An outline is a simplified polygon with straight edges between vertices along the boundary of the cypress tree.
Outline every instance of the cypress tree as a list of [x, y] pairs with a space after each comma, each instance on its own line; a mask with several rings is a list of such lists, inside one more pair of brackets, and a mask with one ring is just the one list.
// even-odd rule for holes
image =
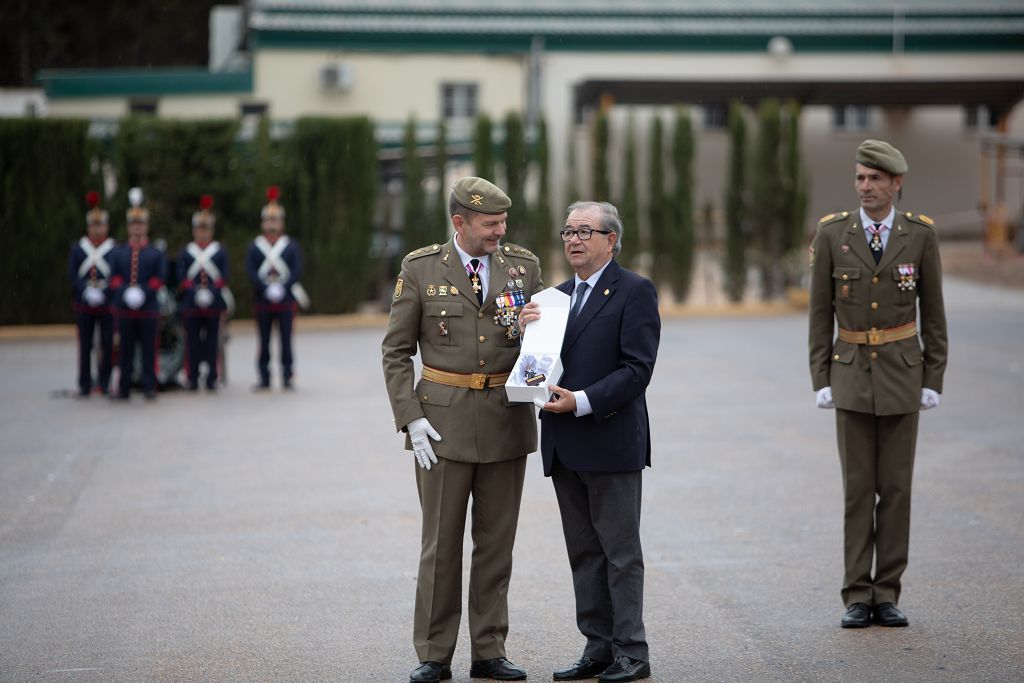
[[759, 209], [753, 215], [754, 241], [762, 286], [762, 296], [766, 301], [776, 297], [781, 289], [782, 258], [784, 237], [783, 232], [784, 191], [780, 158], [781, 126], [781, 116], [779, 102], [773, 98], [762, 101], [758, 108], [759, 132], [754, 151], [751, 184], [751, 201]]
[[667, 211], [667, 204], [664, 187], [664, 151], [661, 116], [656, 113], [653, 118], [650, 140], [649, 203], [648, 207], [652, 257], [652, 280], [659, 285], [669, 281], [669, 270], [671, 266], [670, 251], [671, 247]]
[[673, 290], [678, 301], [685, 302], [691, 289], [695, 246], [694, 208], [693, 201], [693, 173], [694, 141], [689, 110], [679, 110], [676, 117], [673, 145], [673, 163], [675, 174], [675, 189], [672, 199], [674, 205], [673, 216], [675, 224], [672, 233], [673, 247], [671, 251], [672, 267], [671, 271]]
[[522, 118], [517, 112], [510, 112], [505, 118], [505, 165], [506, 191], [511, 201], [507, 222], [508, 240], [521, 243], [529, 239], [528, 228], [530, 221], [529, 207], [527, 206], [525, 189], [528, 161]]
[[581, 199], [581, 194], [578, 179], [577, 157], [575, 125], [571, 120], [568, 127], [567, 144], [566, 183], [566, 206]]
[[449, 213], [450, 188], [447, 183], [446, 170], [448, 161], [447, 146], [447, 130], [443, 119], [438, 121], [436, 139], [436, 171], [438, 178], [438, 189], [435, 199], [433, 233], [428, 241], [445, 242], [447, 238], [451, 219]]
[[473, 162], [476, 176], [495, 182], [495, 163], [492, 139], [492, 124], [488, 115], [480, 114], [477, 118], [473, 138]]
[[539, 181], [536, 206], [534, 208], [531, 229], [532, 236], [530, 242], [527, 246], [537, 255], [543, 269], [548, 267], [553, 245], [556, 240], [552, 214], [548, 140], [545, 120], [541, 118], [538, 124], [538, 134], [535, 158], [538, 169]]
[[730, 144], [728, 178], [724, 197], [726, 240], [724, 271], [725, 277], [724, 287], [728, 298], [734, 302], [742, 301], [747, 283], [747, 239], [745, 191], [746, 181], [746, 127], [742, 105], [734, 100], [729, 106], [728, 121]]
[[425, 165], [419, 153], [416, 135], [416, 122], [414, 117], [410, 116], [405, 127], [403, 145], [403, 218], [402, 225], [403, 245], [404, 251], [410, 251], [431, 243], [433, 231], [426, 209], [426, 198], [423, 186], [425, 171]]
[[791, 100], [784, 109], [783, 151], [782, 156], [782, 177], [784, 189], [783, 218], [783, 247], [786, 263], [790, 266], [786, 270], [786, 285], [797, 286], [804, 264], [802, 257], [803, 246], [806, 240], [804, 232], [807, 209], [807, 195], [806, 180], [800, 158], [799, 122], [800, 116], [800, 104]]
[[611, 201], [611, 197], [608, 160], [609, 134], [609, 123], [607, 113], [601, 110], [596, 116], [594, 126], [593, 149], [593, 201]]
[[623, 185], [618, 205], [623, 226], [622, 251], [617, 258], [625, 266], [632, 269], [637, 268], [642, 252], [642, 243], [639, 227], [639, 207], [637, 193], [636, 149], [635, 140], [635, 123], [634, 118], [631, 113], [627, 123], [624, 150], [624, 164]]

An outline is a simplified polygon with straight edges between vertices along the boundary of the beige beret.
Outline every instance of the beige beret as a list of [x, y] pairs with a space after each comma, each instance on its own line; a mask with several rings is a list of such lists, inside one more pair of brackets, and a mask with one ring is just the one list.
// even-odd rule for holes
[[907, 162], [900, 151], [887, 142], [871, 139], [867, 139], [860, 144], [857, 151], [856, 162], [869, 167], [887, 172], [893, 175], [902, 175], [907, 173], [909, 169]]
[[487, 180], [477, 177], [464, 177], [455, 182], [452, 188], [452, 193], [457, 203], [470, 210], [488, 214], [497, 214], [507, 211], [511, 206], [511, 200], [502, 190]]

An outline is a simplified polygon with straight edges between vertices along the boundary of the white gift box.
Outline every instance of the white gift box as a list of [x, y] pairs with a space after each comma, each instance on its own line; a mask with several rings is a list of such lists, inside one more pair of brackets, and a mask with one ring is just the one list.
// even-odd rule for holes
[[[505, 385], [506, 394], [511, 402], [532, 403], [540, 407], [548, 401], [548, 384], [557, 384], [562, 374], [560, 353], [567, 325], [570, 306], [570, 296], [552, 287], [533, 295], [531, 300], [540, 303], [541, 317], [528, 325], [521, 346], [519, 356]], [[531, 372], [544, 374], [544, 379], [535, 385], [526, 384], [526, 379]]]

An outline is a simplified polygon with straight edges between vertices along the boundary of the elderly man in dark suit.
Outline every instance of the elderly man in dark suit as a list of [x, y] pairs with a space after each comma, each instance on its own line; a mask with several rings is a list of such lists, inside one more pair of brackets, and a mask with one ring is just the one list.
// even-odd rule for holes
[[[575, 276], [557, 287], [572, 299], [561, 355], [563, 370], [559, 386], [548, 386], [553, 395], [542, 411], [542, 453], [546, 476], [551, 476], [559, 506], [574, 585], [578, 628], [588, 640], [580, 660], [553, 675], [555, 681], [595, 677], [604, 682], [631, 681], [650, 677], [649, 653], [642, 616], [644, 567], [639, 533], [642, 473], [650, 463], [650, 434], [645, 395], [654, 367], [661, 335], [656, 290], [650, 281], [621, 267], [613, 258], [619, 252], [623, 228], [615, 206], [601, 202], [578, 202], [570, 206], [562, 234], [566, 255]], [[542, 314], [538, 304], [527, 304], [521, 316], [523, 329]]]

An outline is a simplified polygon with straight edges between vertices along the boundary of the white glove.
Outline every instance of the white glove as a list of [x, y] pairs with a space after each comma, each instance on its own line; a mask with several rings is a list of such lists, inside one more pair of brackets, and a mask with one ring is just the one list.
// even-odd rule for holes
[[438, 442], [442, 440], [440, 434], [433, 428], [425, 417], [413, 419], [407, 426], [417, 463], [422, 469], [430, 470], [432, 465], [438, 462], [437, 458], [430, 443], [431, 439]]
[[922, 388], [921, 394], [920, 407], [922, 411], [937, 407], [939, 406], [940, 400], [940, 394], [932, 389], [926, 388]]
[[205, 309], [210, 307], [214, 300], [214, 295], [207, 287], [201, 287], [196, 291], [194, 299], [196, 305], [200, 308]]
[[277, 303], [283, 300], [285, 296], [285, 290], [283, 285], [278, 282], [273, 282], [268, 284], [265, 290], [265, 295], [268, 300], [274, 303]]
[[141, 288], [133, 285], [126, 289], [123, 297], [125, 305], [132, 309], [137, 310], [141, 308], [145, 302], [145, 295]]
[[827, 386], [819, 390], [816, 395], [816, 404], [818, 408], [825, 409], [834, 409], [831, 387]]
[[92, 286], [88, 286], [84, 289], [82, 297], [84, 302], [88, 305], [94, 307], [102, 305], [106, 299], [105, 294], [98, 288]]

